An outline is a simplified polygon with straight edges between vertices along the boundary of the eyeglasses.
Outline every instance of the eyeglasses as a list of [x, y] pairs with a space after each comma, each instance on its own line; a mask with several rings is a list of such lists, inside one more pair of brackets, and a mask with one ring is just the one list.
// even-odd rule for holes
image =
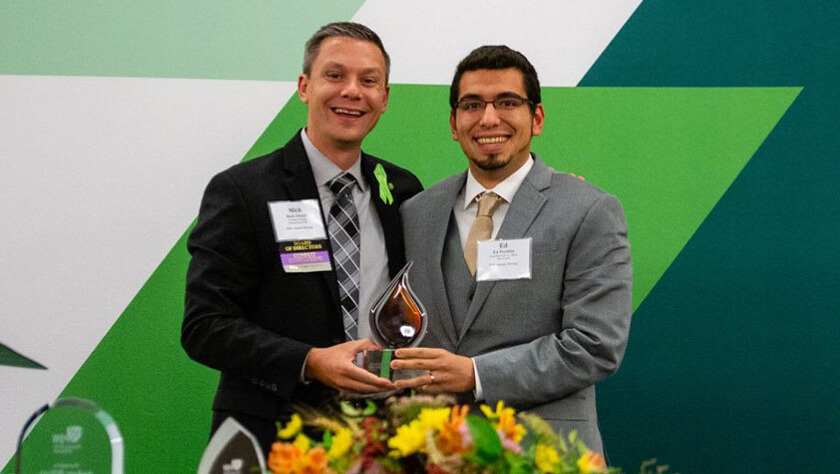
[[462, 112], [467, 113], [482, 113], [488, 104], [493, 104], [495, 110], [500, 113], [513, 111], [526, 104], [533, 105], [533, 102], [525, 98], [517, 96], [501, 96], [489, 101], [475, 98], [465, 98], [461, 100], [456, 104], [456, 108]]

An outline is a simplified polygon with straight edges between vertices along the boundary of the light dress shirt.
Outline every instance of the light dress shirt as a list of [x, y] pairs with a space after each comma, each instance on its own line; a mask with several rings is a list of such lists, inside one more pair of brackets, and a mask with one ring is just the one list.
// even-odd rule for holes
[[[352, 196], [358, 213], [360, 236], [360, 279], [358, 313], [358, 335], [360, 339], [370, 337], [371, 333], [368, 315], [374, 299], [389, 284], [388, 257], [385, 248], [384, 232], [375, 207], [372, 201], [370, 187], [362, 175], [360, 155], [348, 171], [355, 178], [358, 185], [353, 187]], [[328, 185], [329, 182], [344, 171], [315, 147], [303, 129], [300, 135], [313, 172], [325, 221], [328, 222], [330, 209], [335, 200], [335, 195]], [[300, 381], [307, 382], [305, 376], [306, 358], [301, 369]]]
[[[468, 170], [466, 182], [456, 198], [453, 211], [458, 229], [462, 248], [466, 245], [466, 241], [471, 227], [476, 218], [478, 205], [475, 199], [485, 191], [493, 191], [504, 200], [499, 204], [492, 217], [493, 225], [491, 239], [495, 239], [510, 206], [510, 203], [533, 165], [533, 159], [529, 159], [522, 166], [492, 189], [485, 189], [473, 176], [472, 171]], [[483, 400], [483, 392], [481, 386], [480, 379], [473, 360], [473, 367], [476, 387], [474, 393], [476, 401]]]
[[[360, 156], [347, 171], [356, 179], [358, 186], [353, 186], [352, 195], [358, 214], [360, 234], [360, 272], [358, 337], [362, 339], [370, 336], [371, 332], [368, 317], [374, 299], [383, 291], [390, 281], [388, 267], [388, 260], [383, 229], [372, 198], [371, 188], [364, 178], [361, 171]], [[301, 135], [317, 186], [324, 218], [328, 222], [330, 209], [335, 200], [335, 195], [328, 185], [329, 182], [344, 171], [317, 149], [310, 141], [304, 130]]]

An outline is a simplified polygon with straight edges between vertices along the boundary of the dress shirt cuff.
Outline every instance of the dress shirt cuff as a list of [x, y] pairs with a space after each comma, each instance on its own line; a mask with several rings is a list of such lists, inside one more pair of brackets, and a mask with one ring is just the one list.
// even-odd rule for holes
[[476, 402], [483, 400], [483, 393], [478, 372], [476, 366], [474, 358], [471, 358], [473, 369], [475, 381], [475, 387], [473, 391], [473, 394]]

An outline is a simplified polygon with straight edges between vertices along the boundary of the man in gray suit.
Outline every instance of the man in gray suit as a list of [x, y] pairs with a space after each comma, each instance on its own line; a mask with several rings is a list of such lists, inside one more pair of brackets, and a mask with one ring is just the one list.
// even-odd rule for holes
[[565, 434], [574, 429], [591, 450], [603, 451], [597, 420], [594, 384], [617, 370], [625, 349], [630, 325], [632, 268], [624, 214], [617, 199], [570, 175], [555, 173], [530, 151], [531, 139], [542, 132], [545, 117], [537, 75], [527, 58], [505, 46], [484, 46], [473, 51], [458, 65], [450, 91], [452, 138], [459, 142], [470, 163], [467, 171], [446, 179], [403, 204], [401, 212], [405, 231], [407, 258], [414, 260], [411, 285], [427, 308], [430, 324], [423, 345], [430, 348], [398, 349], [392, 368], [429, 370], [424, 376], [396, 382], [397, 386], [425, 391], [458, 393], [462, 398], [495, 406], [500, 399], [517, 409], [535, 412]]

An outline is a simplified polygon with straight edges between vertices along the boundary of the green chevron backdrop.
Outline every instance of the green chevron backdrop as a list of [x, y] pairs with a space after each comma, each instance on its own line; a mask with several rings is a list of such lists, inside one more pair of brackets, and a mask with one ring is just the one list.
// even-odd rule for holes
[[[839, 201], [833, 197], [838, 168], [840, 42], [835, 33], [840, 7], [806, 2], [667, 2], [643, 1], [597, 54], [575, 87], [543, 76], [547, 124], [534, 150], [556, 169], [576, 173], [619, 197], [627, 212], [635, 269], [634, 317], [628, 353], [620, 373], [599, 386], [600, 421], [610, 462], [633, 472], [642, 460], [654, 457], [683, 473], [822, 471], [840, 446], [838, 430], [840, 366], [833, 341], [840, 331], [834, 271], [840, 259], [836, 238]], [[0, 43], [13, 45], [0, 51], [0, 78], [17, 87], [18, 80], [41, 81], [40, 76], [83, 76], [294, 81], [303, 40], [325, 21], [353, 18], [388, 31], [376, 11], [390, 12], [382, 2], [328, 2], [258, 2], [248, 8], [227, 1], [204, 4], [155, 2], [144, 8], [128, 2], [42, 2], [11, 2], [0, 7]], [[186, 254], [187, 218], [138, 286], [76, 369], [58, 383], [56, 394], [94, 399], [114, 416], [124, 432], [127, 472], [194, 472], [206, 438], [217, 374], [188, 360], [179, 346]], [[464, 159], [448, 133], [445, 81], [415, 81], [408, 75], [395, 78], [388, 110], [364, 148], [414, 170], [426, 186], [465, 167]], [[25, 333], [26, 318], [4, 316], [0, 342], [0, 361], [31, 357], [50, 368], [45, 371], [0, 366], [5, 379], [28, 384], [32, 373], [50, 374], [65, 348], [28, 345]], [[295, 96], [279, 104], [266, 122], [241, 133], [251, 137], [247, 151], [228, 160], [248, 159], [280, 147], [303, 123], [306, 111]], [[51, 396], [30, 405], [4, 386], [0, 392], [23, 417]], [[545, 45], [542, 32], [524, 29], [534, 37], [516, 46], [528, 55]], [[457, 58], [482, 41], [477, 35], [455, 54]], [[196, 212], [199, 192], [188, 203], [171, 203]], [[17, 118], [7, 114], [0, 125], [12, 129]], [[2, 429], [14, 434], [19, 425], [3, 422]], [[11, 268], [23, 271], [26, 262], [10, 261]], [[547, 15], [551, 2], [534, 2]], [[401, 59], [392, 48], [395, 71]], [[446, 79], [455, 61], [440, 72]], [[12, 354], [1, 342], [22, 351]], [[37, 103], [38, 92], [26, 98]]]

